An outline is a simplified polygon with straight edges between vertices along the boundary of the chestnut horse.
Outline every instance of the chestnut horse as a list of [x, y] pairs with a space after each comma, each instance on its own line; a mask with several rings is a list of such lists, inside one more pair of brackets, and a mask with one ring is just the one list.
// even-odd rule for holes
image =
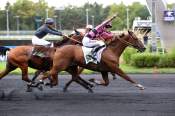
[[[84, 36], [84, 34], [80, 32], [75, 29], [74, 28], [75, 34], [68, 35], [70, 36], [62, 41], [57, 42], [53, 45], [56, 47], [60, 47], [64, 45], [82, 45], [82, 40]], [[39, 71], [36, 71], [33, 78], [32, 77], [32, 82], [34, 82], [37, 77], [38, 77], [41, 72], [44, 72], [41, 70], [37, 70]], [[78, 67], [78, 73], [81, 74], [83, 72], [84, 68], [82, 67]], [[112, 73], [110, 74], [114, 77], [111, 79], [115, 80], [117, 78], [115, 74], [116, 73]], [[47, 76], [49, 75], [44, 76], [44, 74], [41, 80], [43, 80], [49, 77]], [[71, 40], [72, 35], [73, 37]]]
[[[109, 72], [115, 73], [122, 77], [124, 79], [130, 82], [135, 86], [141, 89], [144, 89], [144, 87], [140, 84], [133, 80], [119, 68], [119, 58], [127, 46], [131, 46], [138, 50], [142, 52], [146, 49], [143, 44], [136, 36], [133, 32], [129, 31], [128, 30], [128, 34], [124, 34], [124, 35], [120, 37], [116, 35], [114, 35], [114, 38], [104, 50], [102, 54], [102, 57], [100, 63], [97, 64], [91, 63], [86, 64], [85, 61], [83, 54], [82, 47], [80, 46], [70, 45], [66, 45], [58, 49], [56, 49], [56, 51], [53, 57], [53, 65], [50, 71], [51, 79], [50, 83], [52, 86], [56, 86], [58, 83], [58, 74], [60, 71], [71, 70], [72, 70], [73, 74], [72, 73], [73, 78], [71, 79], [75, 80], [79, 80], [78, 70], [78, 66], [88, 69], [96, 71], [101, 72], [103, 79], [106, 82], [102, 85], [106, 85], [107, 86], [109, 84], [108, 73]], [[74, 67], [75, 68], [70, 69], [70, 65]], [[69, 85], [68, 83], [66, 86]]]
[[[26, 81], [26, 82], [30, 83], [31, 81], [28, 77], [28, 67], [29, 67], [40, 70], [40, 71], [37, 72], [46, 71], [48, 71], [52, 65], [52, 57], [56, 49], [55, 47], [59, 47], [66, 44], [73, 44], [74, 40], [72, 40], [69, 38], [63, 38], [63, 40], [54, 43], [54, 47], [53, 48], [40, 46], [27, 45], [21, 46], [17, 46], [16, 48], [10, 49], [2, 46], [1, 48], [0, 46], [0, 55], [2, 56], [6, 55], [6, 51], [9, 51], [7, 58], [6, 69], [0, 72], [0, 79], [1, 79], [10, 72], [16, 69], [16, 68], [20, 68], [22, 72], [22, 80]], [[43, 58], [37, 56], [32, 54], [33, 50], [36, 49], [36, 48], [42, 50], [47, 57]], [[76, 42], [74, 43], [77, 43], [77, 41], [75, 40]]]
[[[1, 79], [7, 75], [10, 72], [16, 69], [16, 68], [20, 68], [22, 72], [22, 80], [26, 81], [28, 86], [26, 87], [28, 87], [27, 91], [31, 91], [31, 87], [36, 87], [40, 84], [36, 84], [28, 78], [28, 67], [34, 68], [39, 70], [37, 74], [38, 74], [42, 71], [46, 72], [46, 71], [50, 70], [50, 69], [52, 65], [52, 58], [56, 50], [56, 47], [58, 47], [62, 46], [66, 44], [81, 44], [77, 38], [77, 40], [73, 39], [70, 38], [72, 37], [67, 37], [69, 38], [65, 38], [61, 41], [59, 41], [55, 43], [54, 44], [55, 47], [51, 48], [50, 47], [36, 46], [31, 45], [27, 46], [17, 46], [17, 47], [10, 50], [10, 49], [3, 47], [1, 47], [0, 52], [1, 53], [0, 55], [6, 55], [6, 51], [9, 51], [7, 58], [6, 69], [0, 72], [0, 79]], [[92, 84], [91, 84], [79, 77], [79, 80], [75, 81], [78, 83], [90, 91], [91, 91], [90, 87], [92, 87]], [[37, 48], [38, 50], [39, 48], [39, 52], [42, 50], [46, 57], [39, 57], [35, 55], [33, 55], [33, 50]], [[71, 74], [74, 72], [72, 72], [72, 68], [70, 65], [70, 70], [67, 71]]]

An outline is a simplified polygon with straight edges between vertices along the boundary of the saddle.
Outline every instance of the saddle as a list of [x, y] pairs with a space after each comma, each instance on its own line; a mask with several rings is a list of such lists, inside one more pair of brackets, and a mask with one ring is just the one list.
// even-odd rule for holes
[[82, 48], [85, 60], [86, 64], [89, 64], [87, 63], [92, 62], [96, 64], [100, 62], [101, 58], [101, 55], [103, 51], [106, 47], [104, 46], [98, 46], [94, 48], [89, 48], [82, 46]]
[[91, 52], [93, 57], [96, 56], [97, 52], [102, 48], [106, 46], [104, 45], [100, 46], [98, 46], [93, 48]]
[[56, 48], [54, 48], [42, 46], [36, 45], [38, 46], [34, 46], [32, 53], [33, 56], [37, 56], [42, 58], [47, 57], [51, 57], [52, 54], [54, 54], [52, 53], [56, 51]]

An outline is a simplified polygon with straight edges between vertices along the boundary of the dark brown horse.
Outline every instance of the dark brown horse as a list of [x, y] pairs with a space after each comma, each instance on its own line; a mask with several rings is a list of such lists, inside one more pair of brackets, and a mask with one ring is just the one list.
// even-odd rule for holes
[[[73, 80], [78, 80], [79, 78], [78, 71], [78, 66], [86, 68], [92, 70], [96, 71], [101, 72], [103, 78], [105, 82], [103, 85], [109, 85], [108, 72], [112, 72], [117, 74], [123, 78], [124, 79], [130, 82], [135, 86], [141, 88], [139, 89], [144, 89], [144, 87], [133, 80], [127, 75], [119, 68], [119, 58], [124, 50], [127, 46], [132, 46], [142, 52], [146, 49], [145, 48], [143, 44], [136, 36], [133, 32], [129, 31], [127, 32], [129, 33], [120, 37], [116, 35], [114, 35], [114, 39], [113, 40], [107, 47], [103, 52], [102, 55], [101, 62], [98, 64], [91, 63], [87, 64], [85, 64], [85, 62], [82, 49], [81, 46], [69, 45], [64, 46], [59, 49], [57, 49], [53, 57], [53, 65], [50, 71], [51, 77], [51, 84], [54, 86], [58, 84], [58, 73], [61, 71], [68, 70], [72, 70], [73, 74]], [[70, 69], [70, 65], [74, 66], [74, 68]]]

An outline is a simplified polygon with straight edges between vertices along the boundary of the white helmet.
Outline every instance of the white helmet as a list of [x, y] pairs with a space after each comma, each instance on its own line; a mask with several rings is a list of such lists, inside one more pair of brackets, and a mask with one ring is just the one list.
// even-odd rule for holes
[[87, 24], [86, 29], [93, 29], [93, 26], [92, 25], [88, 25]]

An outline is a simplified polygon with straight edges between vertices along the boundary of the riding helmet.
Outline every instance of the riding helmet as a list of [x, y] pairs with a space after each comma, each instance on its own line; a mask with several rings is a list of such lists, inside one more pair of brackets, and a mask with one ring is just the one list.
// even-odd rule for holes
[[51, 25], [55, 23], [54, 19], [50, 18], [46, 18], [48, 19], [45, 19], [45, 24], [51, 24]]

